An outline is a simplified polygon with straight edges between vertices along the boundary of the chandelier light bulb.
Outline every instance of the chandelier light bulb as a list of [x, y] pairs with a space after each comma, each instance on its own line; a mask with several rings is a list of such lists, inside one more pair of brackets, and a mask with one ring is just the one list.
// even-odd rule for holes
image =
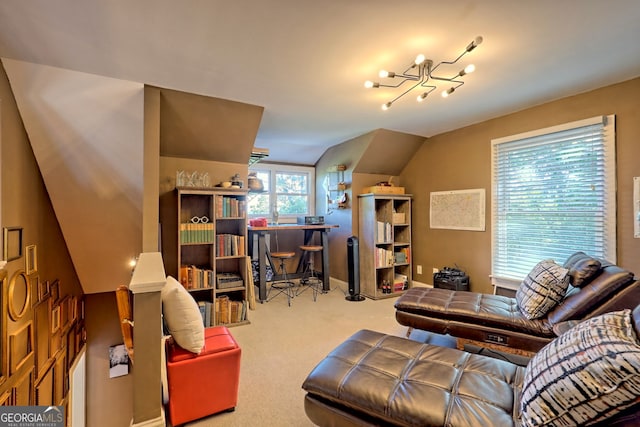
[[418, 65], [422, 64], [425, 60], [425, 56], [423, 54], [419, 54], [416, 58], [415, 60], [415, 64]]
[[483, 40], [482, 36], [478, 36], [467, 46], [466, 51], [466, 52], [470, 52], [477, 47], [477, 46], [481, 44]]
[[428, 95], [425, 91], [425, 93], [420, 94], [422, 95], [417, 96], [417, 100], [418, 102], [422, 102], [427, 96]]
[[393, 104], [390, 102], [386, 102], [388, 103], [383, 104], [381, 108], [382, 108], [383, 112], [384, 111], [388, 110], [391, 106]]
[[395, 77], [395, 72], [392, 72], [384, 70], [380, 70], [379, 75], [380, 78], [391, 78]]
[[450, 87], [449, 89], [443, 91], [442, 93], [442, 97], [445, 98], [449, 96], [449, 95], [455, 91], [455, 89], [454, 87]]
[[471, 73], [475, 71], [475, 65], [473, 64], [469, 64], [466, 68], [465, 66], [464, 72], [467, 74]]
[[370, 81], [368, 80], [364, 82], [364, 87], [366, 88], [370, 88], [377, 87], [375, 82]]

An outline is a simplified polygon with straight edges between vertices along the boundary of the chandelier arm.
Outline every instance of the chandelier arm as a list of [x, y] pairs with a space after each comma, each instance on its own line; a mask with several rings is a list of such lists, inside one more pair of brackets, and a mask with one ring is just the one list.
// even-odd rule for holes
[[405, 82], [410, 80], [414, 81], [419, 80], [415, 77], [409, 77], [402, 75], [397, 75], [395, 76], [400, 76], [404, 78], [404, 79], [399, 82], [399, 83], [395, 85], [391, 85], [379, 83], [379, 86], [382, 87], [386, 87], [395, 88], [400, 86], [405, 83]]
[[437, 86], [431, 85], [425, 85], [426, 81], [419, 86], [426, 88], [430, 88], [431, 89], [427, 92], [429, 93], [437, 88]]
[[417, 87], [423, 83], [423, 80], [419, 81], [417, 83], [406, 90], [389, 102], [392, 104], [399, 99], [405, 95], [409, 92]]
[[460, 82], [455, 80], [454, 79], [458, 76], [450, 78], [434, 76], [432, 74], [430, 77], [435, 80], [445, 81], [456, 82]]

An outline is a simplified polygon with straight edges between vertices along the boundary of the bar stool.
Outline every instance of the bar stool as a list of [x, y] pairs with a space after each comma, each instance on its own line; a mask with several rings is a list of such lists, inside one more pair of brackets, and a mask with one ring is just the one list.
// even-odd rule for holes
[[[296, 286], [289, 278], [286, 270], [285, 261], [294, 257], [296, 252], [273, 252], [270, 257], [280, 262], [280, 275], [282, 276], [282, 280], [277, 281], [273, 281], [271, 286], [267, 295], [267, 301], [270, 301], [277, 296], [283, 293], [287, 296], [288, 305], [291, 306], [291, 299], [295, 296], [293, 288]], [[274, 295], [270, 297], [271, 293], [274, 289], [277, 291]]]
[[300, 248], [302, 252], [302, 257], [303, 261], [308, 256], [308, 260], [306, 263], [300, 283], [301, 287], [296, 294], [296, 297], [311, 287], [313, 294], [313, 300], [316, 301], [318, 293], [322, 292], [322, 288], [323, 282], [318, 276], [316, 271], [314, 269], [314, 254], [323, 250], [323, 246], [313, 245], [302, 245]]

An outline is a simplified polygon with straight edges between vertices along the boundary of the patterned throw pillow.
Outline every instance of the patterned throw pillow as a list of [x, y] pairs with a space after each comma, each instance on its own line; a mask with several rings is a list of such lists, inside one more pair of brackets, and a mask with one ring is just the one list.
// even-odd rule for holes
[[557, 264], [552, 260], [545, 260], [540, 262], [534, 267], [521, 284], [516, 293], [516, 299], [518, 307], [525, 317], [529, 319], [534, 319], [542, 317], [547, 314], [550, 310], [562, 301], [568, 287], [569, 281], [568, 270]]
[[640, 342], [633, 326], [631, 310], [603, 314], [582, 322], [548, 344], [531, 359], [525, 374], [521, 403], [521, 420], [524, 426], [539, 426], [543, 425], [564, 426], [586, 425], [603, 421], [636, 403], [640, 394]]

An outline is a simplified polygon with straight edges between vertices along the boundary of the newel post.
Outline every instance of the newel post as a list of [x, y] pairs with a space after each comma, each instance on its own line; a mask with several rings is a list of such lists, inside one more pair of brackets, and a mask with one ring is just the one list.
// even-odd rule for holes
[[161, 386], [161, 341], [162, 337], [161, 316], [161, 291], [166, 282], [166, 277], [161, 253], [157, 252], [141, 253], [136, 266], [129, 287], [134, 299], [133, 305], [135, 362], [133, 366], [133, 415], [132, 426], [165, 426], [164, 410], [162, 405]]

